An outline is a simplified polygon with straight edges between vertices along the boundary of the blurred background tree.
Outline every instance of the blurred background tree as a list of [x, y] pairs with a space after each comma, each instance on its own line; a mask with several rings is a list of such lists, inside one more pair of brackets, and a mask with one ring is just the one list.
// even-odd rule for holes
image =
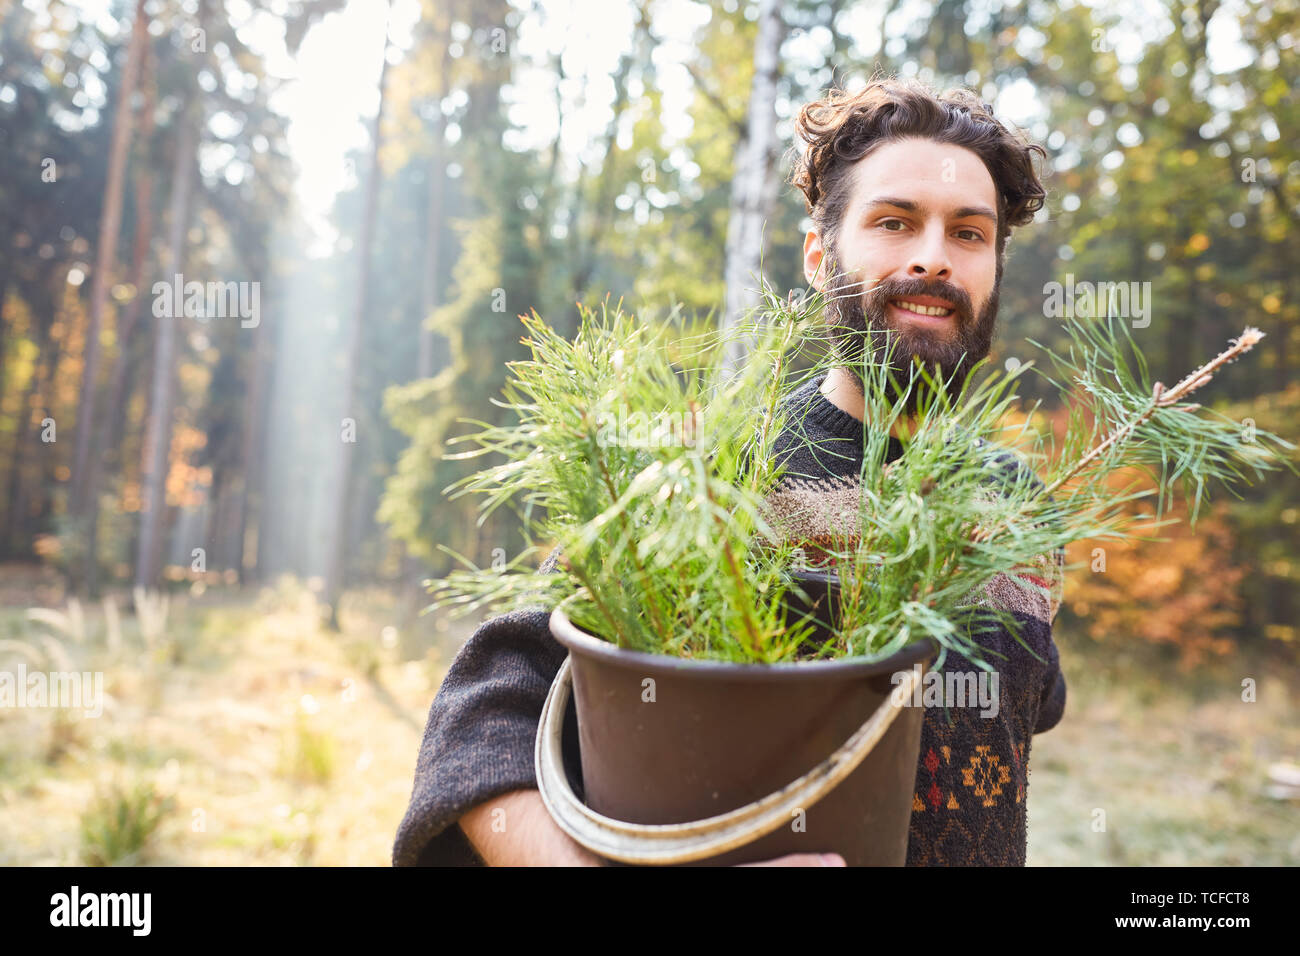
[[[368, 112], [337, 116], [334, 139], [293, 144], [295, 124], [336, 110], [327, 91], [293, 93], [292, 68], [322, 33], [359, 8], [342, 0], [115, 0], [103, 11], [88, 2], [8, 3], [0, 14], [0, 467], [0, 559], [57, 566], [81, 593], [141, 584], [325, 578], [337, 543], [339, 587], [380, 583], [419, 605], [418, 579], [450, 569], [442, 544], [480, 564], [511, 557], [523, 543], [509, 514], [478, 526], [474, 500], [441, 495], [467, 466], [442, 459], [468, 419], [496, 422], [505, 362], [524, 357], [518, 315], [535, 309], [557, 328], [573, 330], [578, 302], [608, 297], [666, 321], [725, 321], [729, 297], [727, 234], [740, 208], [762, 220], [762, 273], [780, 289], [799, 289], [805, 208], [786, 185], [794, 114], [833, 83], [856, 87], [876, 71], [972, 88], [1049, 150], [1046, 209], [1009, 244], [995, 361], [1029, 360], [1028, 338], [1056, 342], [1046, 282], [1150, 282], [1149, 323], [1133, 330], [1157, 377], [1170, 382], [1250, 323], [1268, 333], [1257, 352], [1216, 379], [1212, 401], [1243, 424], [1293, 436], [1300, 396], [1300, 292], [1294, 253], [1300, 206], [1300, 162], [1294, 156], [1300, 4], [1166, 0], [1138, 8], [982, 0], [781, 3], [773, 34], [757, 1], [410, 0], [396, 3], [382, 43], [333, 52], [340, 70], [374, 84]], [[1190, 660], [1242, 642], [1295, 642], [1300, 490], [1284, 478], [1217, 503], [1205, 534], [1112, 554], [1108, 574], [1079, 573], [1066, 588], [1071, 625], [1095, 636], [1173, 644]], [[221, 317], [157, 318], [153, 286], [176, 271], [201, 282], [257, 283], [262, 314], [256, 326]], [[771, 110], [777, 144], [766, 191], [736, 186], [755, 109]], [[116, 242], [103, 257], [114, 125], [128, 120]], [[348, 168], [333, 200], [305, 177], [324, 141]], [[130, 94], [125, 89], [131, 33], [144, 19]], [[776, 35], [777, 60], [766, 79], [754, 70]], [[372, 241], [363, 249], [368, 190], [374, 188]], [[382, 48], [387, 51], [382, 113], [376, 121]], [[1169, 615], [1155, 623], [1145, 611], [1156, 596]], [[107, 290], [97, 327], [92, 290]], [[366, 22], [386, 23], [382, 2]]]

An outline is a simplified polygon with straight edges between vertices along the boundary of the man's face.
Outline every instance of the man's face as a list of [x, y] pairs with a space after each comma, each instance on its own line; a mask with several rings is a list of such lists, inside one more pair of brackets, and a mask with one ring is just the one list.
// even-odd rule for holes
[[[996, 190], [991, 176], [979, 157], [967, 148], [911, 137], [880, 146], [849, 171], [851, 189], [833, 250], [823, 250], [820, 234], [810, 231], [805, 242], [805, 273], [810, 283], [828, 295], [826, 314], [837, 353], [861, 388], [861, 366], [866, 345], [883, 356], [885, 335], [868, 335], [868, 330], [893, 330], [893, 370], [902, 387], [906, 387], [914, 360], [919, 359], [959, 390], [974, 364], [988, 354], [997, 312], [1001, 267], [996, 254]], [[906, 407], [913, 412], [920, 395], [914, 388]]]

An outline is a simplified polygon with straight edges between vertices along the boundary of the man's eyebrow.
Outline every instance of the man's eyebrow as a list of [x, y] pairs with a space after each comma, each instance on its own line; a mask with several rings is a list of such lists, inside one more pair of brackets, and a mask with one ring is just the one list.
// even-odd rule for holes
[[[864, 204], [864, 212], [879, 206], [890, 206], [912, 212], [924, 211], [925, 207], [915, 201], [897, 197], [877, 197]], [[953, 218], [960, 219], [974, 217], [982, 217], [991, 219], [996, 225], [998, 218], [995, 211], [986, 206], [964, 206], [953, 211]]]

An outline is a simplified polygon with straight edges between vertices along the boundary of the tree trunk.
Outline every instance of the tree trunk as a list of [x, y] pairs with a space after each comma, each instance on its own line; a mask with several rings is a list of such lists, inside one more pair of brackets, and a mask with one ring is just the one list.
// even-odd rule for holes
[[134, 23], [117, 104], [108, 160], [104, 210], [101, 218], [92, 283], [82, 380], [78, 401], [70, 507], [73, 514], [82, 517], [87, 495], [94, 492], [89, 488], [87, 465], [94, 452], [94, 417], [96, 386], [100, 356], [100, 335], [109, 287], [110, 275], [115, 264], [117, 238], [121, 222], [126, 162], [133, 117], [132, 100], [148, 35], [147, 31], [149, 19], [145, 9], [145, 0], [137, 0]]
[[[147, 43], [141, 57], [141, 88], [144, 92], [138, 141], [142, 155], [135, 166], [136, 232], [134, 244], [131, 279], [136, 294], [122, 309], [118, 335], [117, 352], [110, 378], [107, 400], [101, 412], [102, 420], [92, 423], [93, 437], [89, 457], [85, 464], [85, 483], [82, 493], [87, 550], [79, 584], [73, 583], [90, 596], [98, 594], [97, 536], [100, 504], [98, 493], [104, 457], [116, 451], [124, 427], [128, 374], [131, 365], [133, 344], [146, 297], [145, 288], [154, 224], [152, 205], [153, 176], [149, 166], [149, 144], [155, 130], [156, 78], [151, 75], [152, 57]], [[116, 455], [115, 465], [121, 467], [121, 455]]]
[[[143, 452], [143, 498], [136, 566], [136, 584], [146, 588], [156, 586], [159, 577], [163, 526], [166, 513], [166, 484], [172, 428], [178, 325], [184, 318], [183, 303], [177, 302], [174, 307], [179, 314], [156, 317], [150, 409]], [[191, 91], [177, 118], [177, 138], [169, 204], [169, 223], [166, 282], [183, 270], [192, 183], [195, 172], [199, 116], [196, 92]]]
[[[774, 206], [777, 185], [774, 180], [777, 147], [775, 106], [780, 69], [779, 53], [787, 28], [781, 16], [778, 0], [762, 0], [759, 11], [747, 129], [737, 154], [736, 168], [733, 176], [725, 253], [725, 305], [723, 328], [732, 328], [741, 321], [746, 310], [758, 302], [758, 296], [752, 285], [761, 268], [762, 232], [764, 222]], [[744, 342], [736, 341], [728, 346], [728, 364], [734, 369], [743, 362], [747, 349]]]
[[259, 322], [253, 330], [252, 358], [250, 370], [250, 381], [245, 411], [239, 473], [233, 499], [233, 537], [235, 554], [231, 566], [237, 571], [240, 583], [245, 583], [255, 572], [256, 562], [251, 564], [245, 560], [245, 545], [252, 501], [256, 498], [260, 503], [263, 473], [263, 452], [266, 423], [270, 417], [266, 407], [271, 369], [271, 359], [263, 324]]
[[[388, 21], [386, 17], [382, 66], [379, 80], [380, 98], [373, 125], [371, 159], [358, 252], [360, 261], [355, 303], [352, 317], [345, 330], [345, 359], [341, 389], [345, 417], [357, 418], [351, 413], [355, 401], [357, 364], [371, 276], [371, 254], [379, 185], [382, 174], [380, 163], [381, 136], [388, 70]], [[349, 523], [348, 518], [354, 441], [345, 441], [340, 434], [336, 483], [330, 515], [332, 526], [327, 555], [324, 596], [328, 611], [327, 627], [339, 630], [339, 604], [342, 594]]]
[[[7, 554], [27, 559], [32, 556], [32, 540], [26, 533], [29, 515], [27, 483], [24, 479], [23, 462], [28, 461], [43, 463], [49, 471], [50, 456], [38, 452], [34, 446], [40, 422], [34, 422], [32, 413], [39, 397], [47, 394], [47, 386], [59, 363], [59, 345], [52, 333], [52, 322], [46, 322], [35, 330], [38, 350], [35, 366], [20, 399], [10, 461], [9, 486], [5, 501], [5, 514], [0, 543]], [[33, 314], [53, 315], [56, 308], [46, 283], [42, 289], [39, 301], [33, 303]]]
[[[6, 370], [4, 337], [7, 331], [4, 324], [4, 307], [8, 291], [10, 275], [10, 261], [7, 253], [0, 257], [0, 301], [0, 407], [2, 407], [6, 389]], [[0, 243], [8, 244], [8, 234], [0, 239]]]

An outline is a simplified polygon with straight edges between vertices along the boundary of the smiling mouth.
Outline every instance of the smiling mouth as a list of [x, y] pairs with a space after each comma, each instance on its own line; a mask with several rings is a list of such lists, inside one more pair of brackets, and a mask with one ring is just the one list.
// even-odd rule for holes
[[908, 299], [892, 299], [889, 304], [901, 311], [929, 319], [938, 319], [951, 317], [955, 312], [955, 308], [923, 303]]

